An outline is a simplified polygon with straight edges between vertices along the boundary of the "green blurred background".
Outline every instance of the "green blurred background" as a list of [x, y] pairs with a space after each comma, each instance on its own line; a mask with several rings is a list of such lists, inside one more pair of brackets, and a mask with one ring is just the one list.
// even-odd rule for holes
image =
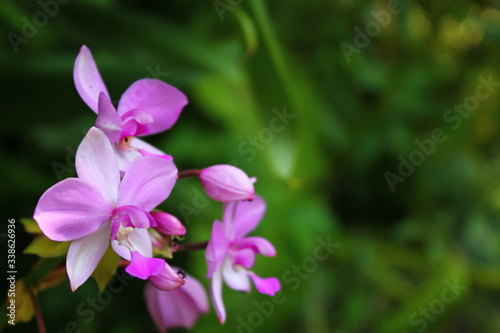
[[[173, 128], [146, 139], [174, 157], [179, 170], [225, 163], [235, 164], [257, 179], [256, 190], [268, 201], [267, 215], [254, 234], [268, 238], [277, 247], [277, 258], [259, 257], [254, 270], [262, 276], [278, 276], [283, 284], [283, 295], [270, 311], [269, 298], [254, 291], [248, 295], [224, 288], [224, 298], [228, 313], [226, 325], [220, 326], [213, 311], [200, 318], [194, 332], [378, 332], [382, 333], [441, 332], [500, 332], [500, 226], [500, 164], [499, 105], [500, 1], [404, 1], [194, 0], [181, 2], [97, 0], [48, 1], [2, 0], [0, 7], [0, 79], [3, 192], [1, 199], [5, 218], [31, 217], [40, 194], [59, 180], [73, 175], [74, 150], [96, 118], [76, 93], [72, 78], [73, 63], [82, 44], [89, 46], [111, 95], [116, 100], [133, 81], [157, 73], [159, 78], [183, 90], [190, 102]], [[91, 279], [73, 294], [67, 282], [42, 292], [39, 297], [49, 332], [67, 332], [66, 322], [75, 321], [82, 332], [155, 332], [142, 298], [143, 281], [134, 280], [89, 322], [75, 308], [99, 292]], [[182, 180], [162, 207], [187, 224], [187, 241], [207, 240], [213, 220], [222, 217], [220, 204], [192, 200], [202, 189], [196, 181]], [[208, 285], [203, 252], [180, 253], [171, 261]], [[20, 253], [32, 238], [17, 223], [18, 278], [27, 274], [38, 258]], [[317, 260], [318, 246], [329, 241], [338, 245], [322, 261]], [[36, 332], [35, 320], [8, 328], [6, 332]], [[292, 115], [280, 130], [272, 130], [276, 113]], [[465, 102], [475, 111], [457, 113], [452, 108]], [[441, 142], [432, 142], [433, 133], [441, 128]], [[386, 179], [389, 171], [395, 180], [392, 190]], [[488, 88], [480, 88], [483, 79], [493, 81]], [[478, 100], [477, 89], [489, 95]]]

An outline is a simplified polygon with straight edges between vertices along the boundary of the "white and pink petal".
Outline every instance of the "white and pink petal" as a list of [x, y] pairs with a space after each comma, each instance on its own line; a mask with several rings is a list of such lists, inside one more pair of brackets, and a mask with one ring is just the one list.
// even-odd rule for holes
[[70, 281], [71, 289], [74, 291], [88, 279], [101, 259], [109, 245], [110, 229], [110, 223], [109, 222], [100, 226], [100, 228], [90, 235], [83, 237], [72, 242], [69, 248], [66, 261], [66, 267]]
[[177, 169], [173, 162], [161, 158], [150, 156], [143, 156], [137, 158], [132, 161], [126, 171], [119, 188], [119, 196], [117, 206], [130, 205], [140, 208], [146, 211], [150, 211], [167, 198], [175, 184], [177, 177]]
[[210, 286], [210, 297], [219, 321], [221, 324], [225, 322], [226, 318], [226, 312], [222, 296], [222, 270], [218, 268], [214, 273], [211, 279]]
[[234, 262], [230, 258], [226, 257], [221, 267], [223, 279], [230, 288], [235, 290], [244, 292], [249, 293], [251, 288], [250, 281], [248, 275], [248, 271], [242, 266], [234, 265]]
[[215, 271], [221, 266], [224, 259], [227, 254], [229, 243], [228, 239], [226, 237], [224, 226], [221, 222], [216, 220], [213, 225], [211, 234], [205, 253], [205, 257], [207, 265], [207, 273], [206, 277], [211, 278]]
[[102, 92], [109, 97], [109, 94], [99, 72], [97, 66], [89, 49], [83, 44], [75, 61], [73, 73], [74, 82], [77, 90], [80, 96], [84, 101], [94, 112], [98, 113], [98, 97], [100, 92]]
[[75, 159], [76, 169], [79, 179], [93, 185], [99, 189], [102, 195], [112, 206], [116, 205], [118, 194], [118, 187], [120, 183], [120, 174], [117, 162], [111, 143], [103, 131], [93, 126], [88, 132], [78, 148]]
[[103, 131], [109, 139], [111, 143], [115, 143], [121, 139], [122, 133], [122, 127], [120, 118], [117, 113], [108, 96], [104, 93], [100, 91], [98, 102], [98, 115], [96, 121], [95, 126]]

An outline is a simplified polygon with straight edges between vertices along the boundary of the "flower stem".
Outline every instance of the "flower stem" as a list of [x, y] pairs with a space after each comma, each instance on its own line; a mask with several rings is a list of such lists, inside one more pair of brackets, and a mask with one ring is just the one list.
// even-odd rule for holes
[[199, 242], [184, 244], [179, 244], [178, 247], [178, 251], [198, 250], [202, 249], [206, 249], [207, 245], [208, 245], [208, 241], [202, 241], [204, 242]]
[[118, 266], [121, 267], [127, 267], [130, 263], [130, 261], [126, 260], [122, 260], [124, 259], [120, 260]]
[[33, 304], [35, 314], [39, 333], [47, 333], [46, 327], [45, 326], [42, 312], [38, 301], [37, 298], [34, 293], [32, 288], [28, 286], [28, 289], [31, 300]]
[[179, 172], [178, 175], [178, 179], [180, 179], [192, 177], [199, 177], [200, 171], [201, 170], [194, 169], [190, 169], [188, 170], [184, 170]]

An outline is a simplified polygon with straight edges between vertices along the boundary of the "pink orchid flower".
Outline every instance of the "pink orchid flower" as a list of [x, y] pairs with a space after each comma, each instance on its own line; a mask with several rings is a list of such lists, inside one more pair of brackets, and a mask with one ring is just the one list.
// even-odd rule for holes
[[218, 221], [214, 222], [211, 235], [205, 255], [208, 268], [207, 278], [211, 278], [210, 295], [220, 323], [225, 322], [226, 314], [222, 298], [222, 281], [224, 280], [230, 288], [248, 293], [250, 289], [250, 277], [259, 292], [265, 294], [273, 296], [281, 289], [280, 281], [275, 277], [261, 278], [250, 270], [254, 263], [256, 254], [259, 253], [266, 256], [275, 256], [276, 252], [272, 244], [264, 238], [258, 237], [243, 237], [254, 229], [255, 229], [263, 217], [266, 207], [264, 200], [258, 195], [251, 201], [232, 202], [224, 204], [222, 222]]
[[72, 241], [67, 255], [66, 266], [73, 291], [86, 281], [92, 273], [108, 247], [111, 240], [122, 248], [116, 252], [132, 262], [125, 269], [130, 275], [143, 279], [160, 274], [165, 267], [165, 260], [152, 258], [152, 242], [147, 229], [158, 224], [149, 212], [168, 197], [176, 181], [177, 170], [173, 162], [153, 156], [138, 157], [131, 162], [122, 179], [111, 143], [103, 132], [92, 126], [77, 150], [75, 162], [78, 178], [68, 178], [52, 186], [41, 196], [34, 213], [34, 218], [46, 236], [55, 241]]
[[209, 308], [208, 299], [205, 290], [199, 281], [189, 275], [186, 275], [185, 284], [179, 288], [169, 291], [164, 291], [156, 288], [150, 283], [147, 284], [145, 290], [145, 300], [150, 314], [159, 332], [164, 333], [168, 328], [179, 327], [190, 329], [193, 327], [200, 314], [209, 312]]
[[170, 128], [177, 120], [183, 108], [188, 102], [186, 96], [176, 88], [157, 79], [147, 78], [136, 81], [122, 95], [117, 108], [115, 110], [108, 92], [89, 49], [84, 45], [80, 50], [75, 62], [73, 75], [76, 88], [84, 102], [98, 115], [95, 126], [103, 130], [113, 144], [118, 160], [120, 170], [124, 171], [130, 161], [139, 156], [155, 155], [172, 160], [170, 156], [141, 140], [136, 138], [137, 137], [161, 132]]

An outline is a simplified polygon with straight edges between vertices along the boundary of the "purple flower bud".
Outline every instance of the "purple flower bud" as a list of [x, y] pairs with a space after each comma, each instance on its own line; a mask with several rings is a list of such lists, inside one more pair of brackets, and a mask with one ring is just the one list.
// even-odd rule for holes
[[166, 263], [164, 268], [159, 275], [150, 276], [149, 279], [152, 285], [161, 290], [168, 291], [175, 289], [185, 284], [184, 275], [181, 276], [181, 273], [186, 274], [181, 271], [176, 271]]
[[230, 165], [215, 165], [201, 170], [199, 177], [202, 184], [207, 194], [211, 199], [222, 202], [227, 202], [245, 200], [250, 200], [254, 198], [255, 194], [253, 183], [255, 179], [251, 179], [240, 169]]
[[166, 235], [183, 236], [186, 232], [186, 230], [182, 223], [174, 216], [170, 214], [163, 212], [154, 211], [150, 213], [157, 222], [156, 230], [161, 233]]

